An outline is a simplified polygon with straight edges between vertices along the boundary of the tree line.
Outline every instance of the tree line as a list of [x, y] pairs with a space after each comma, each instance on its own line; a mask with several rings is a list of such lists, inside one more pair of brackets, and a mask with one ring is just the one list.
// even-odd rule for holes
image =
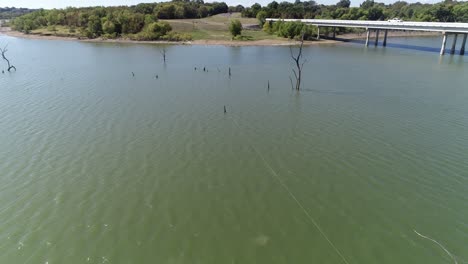
[[42, 9], [22, 16], [14, 19], [11, 26], [16, 30], [28, 33], [35, 29], [49, 27], [53, 32], [56, 26], [66, 26], [72, 34], [78, 31], [81, 35], [91, 38], [101, 37], [110, 38], [122, 37], [123, 36], [138, 40], [155, 40], [159, 39], [178, 40], [190, 37], [171, 32], [171, 27], [167, 22], [159, 21], [159, 19], [163, 19], [204, 18], [205, 17], [228, 12], [228, 7], [226, 3], [222, 2], [204, 3], [203, 0], [174, 0], [170, 2], [158, 3], [144, 3], [133, 6], [74, 8], [46, 10]]
[[351, 7], [351, 0], [340, 0], [334, 5], [324, 5], [318, 4], [314, 1], [303, 1], [297, 0], [293, 3], [287, 2], [279, 2], [274, 1], [265, 6], [256, 3], [251, 6], [241, 10], [242, 16], [246, 17], [257, 18], [263, 24], [264, 19], [268, 17], [272, 18], [297, 19], [331, 19], [354, 20], [385, 20], [397, 17], [404, 20], [413, 21], [440, 22], [468, 22], [468, 2], [461, 2], [450, 0], [434, 4], [410, 3], [401, 0], [391, 4], [378, 3], [373, 0], [366, 0], [361, 3], [359, 7]]
[[26, 14], [34, 11], [35, 10], [24, 8], [6, 7], [4, 8], [0, 7], [0, 19], [10, 19]]
[[[201, 0], [172, 0], [171, 2], [155, 3], [144, 3], [133, 6], [74, 8], [46, 10], [37, 10], [15, 18], [11, 24], [14, 29], [27, 33], [39, 28], [47, 28], [51, 31], [56, 31], [56, 26], [66, 27], [71, 33], [90, 38], [102, 37], [107, 38], [125, 37], [137, 40], [184, 40], [191, 39], [190, 35], [172, 32], [171, 25], [159, 19], [202, 18], [222, 13], [242, 12], [242, 16], [256, 18], [265, 31], [289, 38], [297, 37], [305, 29], [305, 39], [310, 39], [315, 33], [315, 29], [298, 24], [290, 23], [278, 23], [265, 25], [265, 18], [306, 18], [329, 19], [366, 20], [384, 20], [396, 17], [410, 21], [468, 22], [468, 2], [460, 2], [449, 0], [435, 4], [409, 3], [402, 1], [398, 1], [392, 4], [377, 3], [372, 0], [366, 0], [357, 7], [351, 7], [351, 0], [339, 0], [335, 5], [322, 5], [312, 1], [279, 2], [274, 1], [264, 6], [256, 3], [249, 7], [240, 5], [228, 7], [226, 3], [222, 2], [205, 3]], [[10, 9], [10, 13], [16, 9]], [[346, 29], [338, 29], [342, 31]]]

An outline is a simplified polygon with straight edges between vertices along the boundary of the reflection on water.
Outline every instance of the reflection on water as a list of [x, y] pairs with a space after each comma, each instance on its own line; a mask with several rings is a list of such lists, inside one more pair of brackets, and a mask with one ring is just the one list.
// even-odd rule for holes
[[[433, 53], [440, 53], [441, 45], [442, 41], [442, 37], [434, 36], [424, 36], [419, 38], [411, 37], [393, 37], [389, 36], [387, 40], [387, 44], [386, 48], [409, 49], [407, 50], [423, 51]], [[337, 37], [336, 39], [343, 42], [357, 44], [361, 45], [365, 45], [365, 39], [349, 39], [341, 38]], [[368, 48], [379, 48], [385, 49], [385, 47], [382, 47], [383, 43], [383, 35], [379, 41], [377, 47], [375, 47], [375, 36], [370, 38], [370, 39]], [[451, 55], [449, 54], [453, 39], [449, 38], [447, 42], [446, 55]], [[455, 55], [460, 55], [461, 41], [457, 43]], [[466, 56], [467, 54], [463, 55]]]

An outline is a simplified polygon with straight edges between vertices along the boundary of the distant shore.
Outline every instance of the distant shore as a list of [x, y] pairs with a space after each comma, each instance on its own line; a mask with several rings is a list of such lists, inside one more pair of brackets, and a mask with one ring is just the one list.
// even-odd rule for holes
[[[228, 40], [204, 40], [182, 41], [138, 41], [126, 39], [104, 39], [100, 38], [92, 39], [82, 39], [74, 37], [57, 36], [51, 35], [27, 34], [12, 30], [6, 27], [0, 27], [0, 34], [14, 37], [31, 39], [52, 40], [79, 41], [84, 42], [107, 43], [134, 43], [157, 44], [180, 45], [209, 45], [232, 46], [287, 46], [297, 44], [296, 41], [285, 39], [268, 39], [248, 41]], [[340, 43], [344, 40], [361, 39], [366, 39], [366, 33], [358, 34], [360, 33], [347, 33], [349, 34], [337, 35], [337, 40], [325, 37], [318, 41], [305, 41], [303, 45], [331, 44], [336, 43]], [[439, 34], [432, 32], [393, 31], [388, 33], [388, 37], [405, 37], [428, 36], [435, 36]], [[375, 34], [371, 34], [371, 39], [375, 38]]]
[[[156, 44], [181, 45], [209, 45], [232, 46], [284, 46], [293, 45], [298, 42], [286, 39], [277, 40], [279, 39], [271, 39], [247, 41], [227, 40], [204, 40], [182, 41], [138, 41], [126, 39], [104, 39], [100, 38], [92, 39], [81, 39], [74, 37], [55, 36], [51, 35], [27, 34], [12, 30], [9, 28], [0, 28], [0, 33], [9, 36], [14, 37], [31, 39], [52, 40], [79, 41], [83, 42], [106, 43], [133, 43]], [[304, 45], [309, 45], [337, 43], [341, 41], [324, 39], [319, 41], [310, 41], [304, 42]]]

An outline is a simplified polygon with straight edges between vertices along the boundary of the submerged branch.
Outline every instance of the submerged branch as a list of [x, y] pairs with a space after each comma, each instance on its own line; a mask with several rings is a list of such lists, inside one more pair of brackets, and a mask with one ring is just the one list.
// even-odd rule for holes
[[0, 48], [0, 50], [2, 57], [7, 63], [8, 65], [8, 69], [7, 69], [10, 73], [11, 69], [14, 69], [16, 72], [16, 67], [12, 65], [11, 65], [10, 61], [6, 58], [6, 55], [5, 55], [8, 50], [6, 45], [4, 48]]

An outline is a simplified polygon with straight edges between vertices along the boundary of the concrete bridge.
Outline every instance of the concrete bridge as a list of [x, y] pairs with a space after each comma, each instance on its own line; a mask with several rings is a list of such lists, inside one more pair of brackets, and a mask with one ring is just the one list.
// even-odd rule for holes
[[468, 23], [454, 23], [432, 22], [418, 22], [374, 21], [352, 20], [339, 20], [317, 19], [277, 19], [267, 18], [266, 21], [286, 21], [301, 22], [307, 24], [317, 26], [318, 30], [317, 40], [320, 38], [320, 27], [333, 27], [333, 37], [335, 37], [335, 31], [336, 27], [362, 28], [367, 30], [366, 41], [366, 46], [369, 45], [371, 31], [376, 31], [374, 45], [378, 46], [379, 35], [380, 31], [384, 31], [383, 42], [383, 46], [386, 46], [387, 42], [387, 36], [388, 30], [422, 31], [431, 32], [440, 32], [443, 36], [440, 54], [444, 56], [448, 37], [448, 36], [452, 34], [452, 45], [449, 53], [454, 55], [456, 47], [458, 35], [462, 35], [462, 43], [460, 49], [460, 55], [464, 55], [468, 32]]

